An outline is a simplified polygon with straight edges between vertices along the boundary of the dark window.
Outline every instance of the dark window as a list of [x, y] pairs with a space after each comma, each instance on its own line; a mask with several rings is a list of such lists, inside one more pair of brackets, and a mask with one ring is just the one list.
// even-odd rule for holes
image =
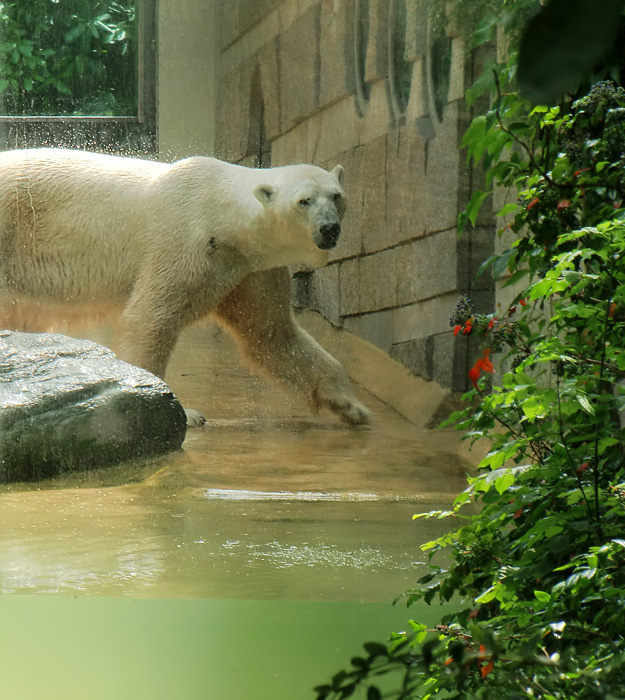
[[407, 8], [405, 0], [393, 0], [390, 5], [389, 44], [389, 72], [391, 93], [393, 105], [396, 116], [403, 115], [406, 110], [410, 96], [412, 77], [413, 63], [406, 60], [406, 40]]

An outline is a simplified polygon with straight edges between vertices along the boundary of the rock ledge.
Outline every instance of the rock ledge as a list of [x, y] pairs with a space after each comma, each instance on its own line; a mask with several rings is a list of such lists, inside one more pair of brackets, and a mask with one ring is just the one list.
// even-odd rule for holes
[[38, 480], [69, 472], [96, 468], [138, 458], [160, 454], [181, 448], [186, 432], [186, 419], [184, 409], [164, 382], [148, 372], [121, 361], [109, 350], [90, 341], [77, 340], [58, 334], [37, 334], [0, 331], [0, 483]]

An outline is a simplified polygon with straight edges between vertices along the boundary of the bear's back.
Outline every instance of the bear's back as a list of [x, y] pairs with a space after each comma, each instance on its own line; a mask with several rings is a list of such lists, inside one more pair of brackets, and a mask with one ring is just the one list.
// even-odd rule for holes
[[[22, 284], [43, 295], [56, 295], [55, 288], [63, 278], [80, 279], [75, 289], [57, 292], [80, 296], [92, 286], [98, 290], [108, 285], [131, 284], [133, 257], [141, 242], [134, 240], [140, 229], [137, 223], [142, 217], [141, 211], [150, 208], [143, 202], [146, 186], [169, 167], [164, 164], [137, 159], [60, 149], [31, 149], [0, 152], [0, 287], [3, 281], [19, 288]], [[34, 269], [38, 279], [31, 279]]]

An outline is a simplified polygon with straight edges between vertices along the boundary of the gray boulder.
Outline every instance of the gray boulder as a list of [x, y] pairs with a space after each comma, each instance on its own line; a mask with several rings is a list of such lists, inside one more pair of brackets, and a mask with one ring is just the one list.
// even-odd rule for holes
[[35, 334], [0, 331], [0, 483], [37, 480], [69, 472], [107, 466], [123, 461], [160, 454], [181, 448], [186, 432], [186, 418], [183, 408], [164, 382], [148, 372], [121, 361], [109, 350], [90, 341], [76, 340], [57, 334]]

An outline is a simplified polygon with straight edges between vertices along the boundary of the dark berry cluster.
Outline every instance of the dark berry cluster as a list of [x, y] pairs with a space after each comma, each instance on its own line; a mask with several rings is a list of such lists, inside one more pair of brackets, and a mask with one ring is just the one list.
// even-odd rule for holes
[[[504, 346], [515, 347], [517, 339], [517, 323], [511, 319], [517, 309], [516, 305], [509, 308], [502, 318], [495, 315], [488, 315], [475, 312], [474, 305], [468, 296], [464, 295], [459, 298], [454, 313], [450, 318], [450, 324], [454, 329], [454, 335], [468, 335], [475, 332], [488, 339], [488, 346], [493, 353], [498, 353], [503, 350]], [[524, 306], [526, 302], [522, 299], [519, 303]]]
[[608, 110], [622, 105], [625, 101], [625, 89], [616, 85], [611, 81], [600, 81], [595, 83], [587, 95], [576, 102], [576, 108], [578, 112], [584, 111], [595, 116], [602, 117]]
[[464, 295], [459, 297], [454, 313], [450, 318], [450, 324], [452, 327], [459, 326], [463, 326], [473, 318], [475, 314], [475, 309], [473, 304], [468, 296]]
[[609, 81], [602, 81], [595, 84], [587, 95], [575, 103], [574, 125], [569, 137], [563, 146], [572, 163], [585, 167], [591, 162], [605, 161], [614, 163], [619, 161], [625, 153], [625, 90]]

